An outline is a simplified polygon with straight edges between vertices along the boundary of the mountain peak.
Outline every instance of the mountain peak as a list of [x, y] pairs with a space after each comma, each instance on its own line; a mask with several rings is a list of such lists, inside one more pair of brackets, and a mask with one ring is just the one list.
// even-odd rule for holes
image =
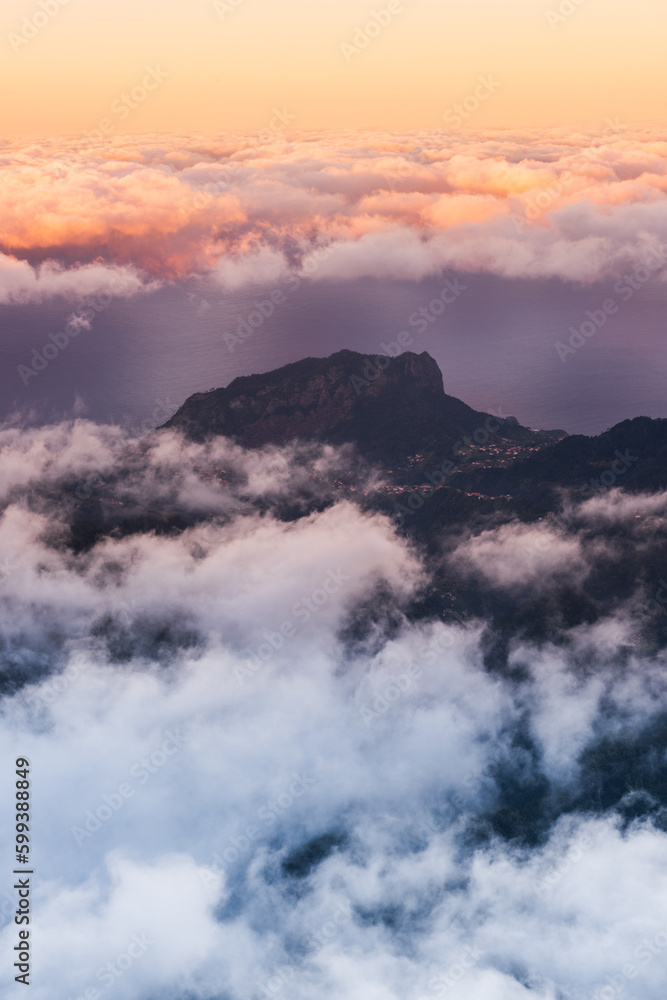
[[394, 357], [383, 355], [366, 355], [343, 349], [325, 358], [306, 358], [269, 372], [237, 377], [226, 387], [191, 396], [164, 427], [178, 428], [197, 441], [219, 433], [233, 438], [246, 447], [285, 443], [295, 439], [313, 439], [335, 444], [352, 442], [368, 457], [399, 460], [416, 453], [440, 455], [449, 452], [457, 440], [480, 431], [491, 422], [501, 437], [526, 441], [534, 434], [527, 429], [477, 411], [444, 392], [442, 374], [435, 360], [427, 353], [406, 352]]

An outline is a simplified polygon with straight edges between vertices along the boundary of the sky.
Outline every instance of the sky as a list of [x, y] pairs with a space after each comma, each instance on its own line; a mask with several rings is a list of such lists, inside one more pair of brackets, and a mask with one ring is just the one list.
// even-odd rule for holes
[[[667, 106], [663, 41], [667, 33], [667, 10], [659, 0], [473, 0], [461, 5], [439, 0], [379, 0], [374, 4], [359, 0], [229, 0], [67, 0], [6, 0], [0, 13], [0, 39], [4, 49], [0, 65], [0, 87], [12, 100], [3, 102], [0, 131], [13, 134], [81, 133], [109, 115], [113, 102], [140, 85], [149, 67], [166, 74], [161, 86], [133, 106], [123, 123], [125, 132], [254, 129], [266, 127], [276, 106], [287, 108], [296, 129], [386, 129], [508, 126], [599, 125], [612, 115], [630, 123], [664, 123]], [[473, 95], [481, 77], [494, 80], [495, 91], [456, 126], [447, 113]]]

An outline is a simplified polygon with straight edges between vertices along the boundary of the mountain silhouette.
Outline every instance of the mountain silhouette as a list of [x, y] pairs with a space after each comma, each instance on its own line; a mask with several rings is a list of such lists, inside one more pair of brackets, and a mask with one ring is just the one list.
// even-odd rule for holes
[[415, 454], [425, 461], [452, 453], [456, 449], [496, 439], [523, 444], [542, 445], [566, 435], [564, 431], [536, 432], [522, 426], [513, 418], [502, 418], [475, 410], [444, 391], [442, 375], [435, 360], [427, 353], [406, 352], [394, 358], [382, 355], [371, 358], [346, 349], [325, 358], [307, 358], [264, 374], [237, 377], [229, 386], [190, 396], [164, 427], [179, 429], [194, 441], [222, 433], [246, 447], [283, 444], [296, 439], [317, 440], [337, 445], [350, 442], [366, 457], [399, 465]]

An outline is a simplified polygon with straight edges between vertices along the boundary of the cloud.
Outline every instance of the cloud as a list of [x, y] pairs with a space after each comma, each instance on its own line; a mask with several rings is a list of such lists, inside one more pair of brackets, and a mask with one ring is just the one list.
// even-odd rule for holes
[[664, 493], [658, 493], [646, 495], [627, 494], [619, 489], [610, 489], [588, 500], [578, 508], [577, 513], [582, 520], [591, 521], [602, 519], [611, 524], [618, 522], [631, 524], [634, 519], [645, 523], [646, 518], [654, 519], [664, 513], [667, 497]]
[[[52, 975], [65, 995], [85, 989], [98, 989], [102, 995], [113, 987], [120, 996], [140, 998], [153, 989], [170, 989], [215, 943], [215, 926], [211, 918], [214, 896], [201, 880], [191, 858], [184, 855], [164, 855], [151, 864], [138, 864], [113, 851], [106, 857], [104, 869], [75, 887], [52, 884], [44, 888], [45, 902], [35, 922], [33, 934], [44, 942], [41, 959], [46, 977]], [[75, 940], [70, 933], [75, 925], [80, 932]], [[143, 901], [137, 908], [137, 895]], [[48, 993], [38, 989], [43, 997]]]
[[129, 298], [141, 292], [151, 291], [159, 287], [160, 282], [143, 278], [133, 267], [110, 265], [98, 262], [68, 268], [53, 261], [48, 261], [34, 268], [26, 261], [0, 253], [0, 304], [23, 305], [30, 303], [40, 303], [57, 295], [70, 300], [81, 300], [88, 296], [104, 294], [114, 297]]
[[[216, 139], [203, 136], [114, 138], [107, 145], [79, 139], [53, 139], [38, 147], [13, 140], [4, 147], [0, 211], [6, 259], [0, 271], [5, 302], [21, 302], [33, 295], [67, 294], [95, 283], [95, 274], [85, 268], [100, 256], [110, 265], [163, 280], [206, 276], [228, 288], [276, 281], [287, 271], [305, 277], [304, 260], [318, 248], [332, 252], [312, 274], [312, 280], [347, 280], [362, 276], [422, 279], [449, 270], [491, 273], [513, 278], [557, 278], [578, 283], [618, 278], [651, 260], [656, 274], [664, 276], [667, 239], [667, 146], [650, 132], [610, 124], [599, 134], [565, 134], [558, 131], [466, 133], [452, 137], [419, 133], [387, 135], [302, 134], [265, 144], [245, 135]], [[24, 270], [25, 262], [50, 262], [44, 272]]]
[[278, 251], [263, 246], [257, 252], [246, 255], [224, 256], [219, 259], [212, 273], [215, 281], [230, 291], [247, 285], [266, 285], [276, 283], [283, 277], [288, 274], [288, 267], [284, 256]]
[[555, 578], [574, 577], [581, 581], [588, 571], [588, 566], [578, 538], [565, 536], [538, 525], [508, 524], [499, 528], [481, 532], [459, 545], [452, 555], [452, 562], [465, 573], [473, 573], [482, 577], [491, 585], [504, 588], [527, 586], [541, 590], [553, 584]]
[[[549, 642], [508, 631], [507, 670], [494, 669], [487, 656], [489, 634], [498, 628], [494, 600], [515, 607], [521, 586], [548, 601], [565, 580], [584, 589], [620, 567], [636, 579], [624, 558], [642, 538], [637, 560], [659, 565], [664, 545], [661, 517], [665, 498], [607, 496], [564, 508], [546, 522], [477, 527], [434, 567], [471, 607], [464, 620], [447, 624], [431, 588], [434, 563], [398, 534], [390, 521], [327, 489], [327, 477], [354, 466], [349, 450], [285, 448], [246, 452], [224, 439], [197, 446], [169, 431], [136, 441], [117, 429], [81, 420], [43, 429], [1, 430], [0, 651], [6, 683], [0, 705], [0, 748], [4, 760], [29, 757], [39, 853], [31, 926], [36, 953], [32, 990], [36, 1000], [82, 995], [91, 987], [124, 1000], [236, 997], [353, 998], [497, 997], [503, 1000], [587, 1000], [611, 982], [638, 1000], [662, 998], [667, 935], [663, 755], [667, 695], [662, 648], [624, 647], [631, 625], [625, 598], [602, 607], [594, 621], [562, 622]], [[184, 521], [169, 531], [113, 532], [72, 547], [68, 523], [100, 506], [97, 492], [153, 510], [177, 508]], [[9, 887], [0, 899], [1, 944], [8, 954], [15, 945], [15, 892]], [[297, 501], [314, 474], [323, 480], [302, 508]], [[77, 501], [63, 511], [53, 498], [65, 488]], [[482, 576], [483, 604], [475, 605], [474, 576]], [[13, 774], [4, 768], [2, 794], [12, 793]], [[77, 500], [77, 481], [92, 487]]]

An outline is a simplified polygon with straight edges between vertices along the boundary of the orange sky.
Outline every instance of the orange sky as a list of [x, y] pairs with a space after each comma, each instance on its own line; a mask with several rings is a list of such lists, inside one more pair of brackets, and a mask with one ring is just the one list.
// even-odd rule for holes
[[[126, 132], [189, 130], [258, 129], [268, 125], [275, 107], [287, 110], [295, 126], [302, 129], [371, 128], [389, 129], [602, 123], [613, 115], [626, 122], [663, 122], [667, 111], [666, 61], [667, 7], [662, 0], [545, 0], [376, 0], [145, 0], [4, 0], [0, 10], [0, 31], [4, 47], [0, 70], [2, 133], [81, 133], [107, 121], [110, 129]], [[142, 85], [149, 67], [164, 77], [151, 91]], [[476, 99], [480, 76], [493, 81], [492, 93]], [[463, 116], [454, 106], [466, 101]]]

